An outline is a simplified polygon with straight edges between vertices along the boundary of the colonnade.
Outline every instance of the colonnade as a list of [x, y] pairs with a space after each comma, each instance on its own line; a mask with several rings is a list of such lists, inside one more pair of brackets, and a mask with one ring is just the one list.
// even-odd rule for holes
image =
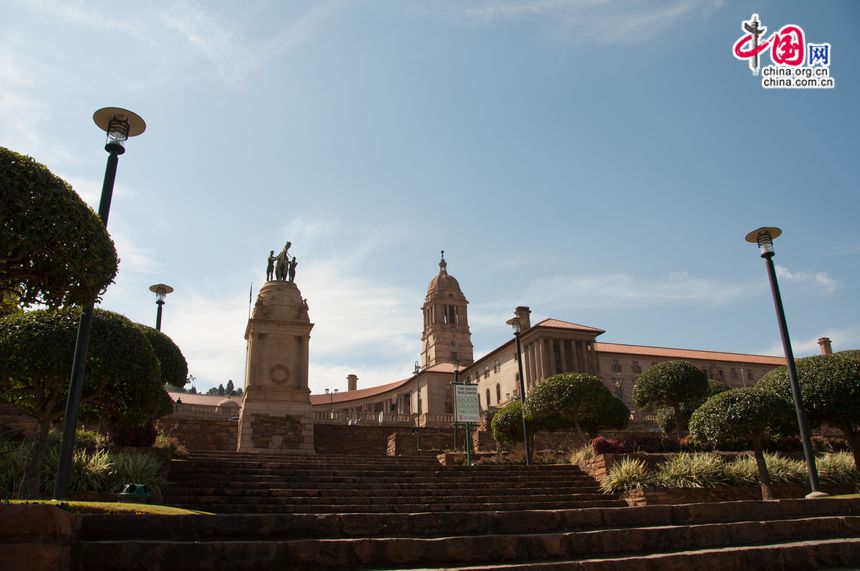
[[[537, 339], [523, 343], [523, 362], [526, 384], [528, 388], [538, 380], [554, 375], [559, 371], [564, 372], [579, 372], [597, 374], [596, 356], [594, 350], [593, 341], [564, 338], [553, 338], [537, 338]], [[558, 351], [554, 350], [557, 345]]]

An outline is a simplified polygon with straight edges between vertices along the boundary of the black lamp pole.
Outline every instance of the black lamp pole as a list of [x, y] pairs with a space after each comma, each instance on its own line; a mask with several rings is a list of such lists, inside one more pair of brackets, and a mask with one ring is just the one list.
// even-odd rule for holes
[[525, 385], [522, 360], [521, 339], [520, 341], [521, 329], [520, 319], [516, 316], [507, 322], [513, 327], [516, 345], [516, 351], [518, 368], [519, 388], [522, 416], [522, 425], [524, 442], [525, 460], [526, 465], [530, 465], [531, 457], [527, 425], [525, 415]]
[[149, 287], [149, 290], [156, 294], [157, 313], [156, 320], [156, 330], [161, 331], [162, 314], [163, 306], [165, 303], [165, 299], [166, 295], [174, 291], [171, 286], [164, 284], [155, 284]]
[[[84, 381], [86, 361], [95, 300], [82, 310], [77, 335], [65, 415], [63, 433], [53, 495], [54, 499], [65, 499], [67, 491], [72, 460], [77, 420]], [[145, 129], [145, 121], [134, 113], [120, 108], [103, 108], [95, 112], [93, 118], [95, 123], [108, 134], [105, 149], [109, 153], [99, 207], [99, 214], [105, 227], [107, 226], [119, 156], [125, 152], [124, 143], [129, 137], [141, 134]]]
[[807, 497], [826, 495], [819, 490], [818, 475], [806, 416], [802, 403], [802, 397], [792, 349], [774, 265], [772, 259], [774, 255], [773, 240], [781, 235], [781, 229], [774, 227], [763, 227], [749, 233], [746, 237], [746, 241], [759, 244], [761, 256], [765, 261], [786, 361], [792, 396], [799, 428], [800, 437], [807, 469], [811, 492]]

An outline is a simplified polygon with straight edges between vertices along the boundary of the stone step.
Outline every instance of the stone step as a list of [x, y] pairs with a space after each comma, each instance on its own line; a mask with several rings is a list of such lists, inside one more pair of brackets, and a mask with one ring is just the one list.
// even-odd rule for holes
[[[234, 481], [218, 482], [218, 487], [214, 486], [211, 480], [202, 481], [196, 480], [175, 480], [170, 483], [170, 490], [212, 488], [222, 490], [260, 490], [279, 489], [302, 490], [334, 490], [347, 489], [359, 494], [376, 491], [382, 488], [389, 490], [404, 490], [414, 493], [462, 489], [460, 482], [441, 482], [432, 480], [424, 482], [396, 482], [382, 483], [374, 481], [366, 482], [321, 482], [293, 481], [273, 479], [272, 481]], [[595, 480], [587, 479], [561, 482], [548, 485], [544, 482], [514, 482], [486, 484], [482, 489], [502, 493], [514, 490], [526, 490], [530, 492], [540, 490], [556, 490], [560, 492], [587, 489], [600, 489]]]
[[518, 502], [503, 502], [465, 503], [459, 504], [445, 503], [359, 504], [326, 504], [314, 505], [280, 504], [273, 502], [266, 502], [257, 504], [209, 503], [189, 503], [179, 502], [171, 503], [172, 506], [191, 510], [222, 514], [263, 514], [318, 513], [324, 514], [337, 513], [406, 513], [429, 512], [466, 512], [524, 510], [549, 510], [600, 507], [618, 507], [627, 505], [624, 500], [612, 499], [603, 499], [599, 500], [542, 502], [538, 501]]
[[476, 535], [430, 538], [390, 537], [349, 539], [300, 539], [280, 541], [240, 541], [220, 539], [216, 542], [131, 540], [82, 542], [78, 547], [77, 557], [87, 570], [127, 569], [129, 562], [151, 571], [194, 568], [244, 570], [280, 569], [285, 567], [354, 569], [388, 567], [489, 565], [560, 560], [573, 561], [607, 557], [639, 557], [681, 551], [695, 551], [805, 542], [812, 546], [820, 542], [860, 537], [860, 516], [838, 516], [774, 521], [643, 527], [576, 532]]
[[462, 489], [456, 494], [450, 491], [428, 492], [415, 493], [409, 490], [377, 490], [358, 493], [354, 490], [318, 490], [314, 489], [300, 490], [277, 488], [266, 490], [244, 490], [240, 489], [224, 490], [213, 488], [187, 488], [177, 489], [171, 488], [165, 496], [168, 501], [175, 502], [191, 497], [206, 497], [219, 498], [223, 501], [240, 502], [245, 498], [253, 498], [285, 500], [292, 499], [312, 499], [319, 502], [330, 501], [334, 503], [343, 503], [343, 499], [357, 500], [353, 503], [361, 503], [369, 500], [377, 503], [394, 502], [401, 502], [405, 499], [423, 502], [449, 501], [453, 498], [474, 497], [476, 502], [488, 499], [496, 499], [503, 500], [508, 498], [526, 500], [539, 499], [545, 501], [556, 499], [574, 499], [584, 497], [595, 499], [603, 499], [610, 497], [598, 490], [579, 489], [573, 490], [543, 489], [531, 491], [527, 494], [510, 491], [491, 494], [485, 490], [478, 496], [463, 496]]
[[513, 474], [507, 477], [464, 474], [463, 475], [414, 473], [402, 473], [394, 475], [376, 475], [357, 472], [299, 473], [281, 473], [263, 470], [252, 472], [220, 472], [202, 470], [198, 472], [170, 472], [170, 479], [175, 481], [182, 480], [204, 480], [267, 481], [280, 480], [302, 482], [346, 482], [350, 483], [371, 482], [393, 483], [398, 482], [477, 482], [501, 484], [519, 482], [576, 482], [595, 481], [589, 476], [577, 475], [523, 475]]
[[258, 505], [265, 504], [284, 506], [295, 505], [317, 506], [322, 505], [340, 506], [345, 505], [396, 505], [402, 503], [443, 504], [524, 503], [532, 502], [549, 503], [572, 501], [597, 501], [607, 499], [607, 496], [601, 493], [575, 493], [577, 494], [539, 495], [497, 495], [493, 496], [479, 495], [392, 496], [383, 494], [376, 496], [357, 496], [348, 494], [333, 496], [246, 495], [228, 496], [220, 494], [207, 495], [203, 494], [184, 496], [171, 494], [168, 498], [171, 503], [182, 504], [204, 504]]
[[[424, 486], [370, 486], [356, 487], [348, 485], [333, 486], [303, 483], [290, 486], [283, 483], [276, 483], [269, 485], [237, 486], [226, 486], [196, 485], [192, 482], [186, 482], [185, 485], [171, 484], [165, 491], [170, 497], [192, 495], [256, 496], [333, 497], [347, 495], [355, 497], [441, 497], [450, 495], [461, 494], [466, 490], [461, 486], [442, 486], [438, 487]], [[546, 487], [547, 486], [498, 488], [482, 487], [481, 494], [487, 496], [538, 495], [563, 495], [581, 493], [602, 493], [597, 485], [565, 485]]]
[[656, 570], [665, 571], [685, 571], [692, 569], [703, 571], [804, 571], [815, 569], [823, 569], [848, 571], [855, 570], [860, 562], [860, 538], [836, 538], [762, 545], [693, 550], [671, 553], [659, 553], [644, 555], [544, 562], [534, 562], [503, 565], [486, 565], [458, 567], [459, 571], [510, 570], [548, 571], [553, 570], [578, 571]]
[[447, 466], [436, 463], [407, 464], [369, 463], [354, 462], [348, 463], [296, 463], [245, 461], [232, 461], [224, 459], [207, 461], [177, 460], [170, 461], [172, 465], [177, 468], [198, 466], [203, 466], [207, 468], [218, 467], [238, 467], [292, 469], [349, 469], [382, 471], [389, 470], [412, 470], [424, 472], [466, 472], [503, 473], [522, 472], [531, 473], [554, 472], [570, 472], [585, 473], [578, 465], [566, 464], [554, 464], [523, 466], [525, 465], [481, 465], [465, 466], [459, 465]]
[[130, 518], [124, 515], [108, 515], [86, 516], [82, 517], [81, 534], [84, 539], [182, 539], [188, 541], [214, 541], [220, 539], [253, 539], [262, 540], [308, 538], [337, 538], [393, 536], [447, 536], [493, 534], [512, 534], [526, 529], [534, 533], [698, 524], [715, 524], [731, 521], [774, 521], [804, 517], [860, 515], [860, 499], [835, 499], [813, 500], [797, 499], [765, 502], [759, 501], [743, 501], [712, 504], [663, 505], [552, 510], [352, 514], [348, 513], [306, 514], [183, 516], [149, 516], [145, 518]]

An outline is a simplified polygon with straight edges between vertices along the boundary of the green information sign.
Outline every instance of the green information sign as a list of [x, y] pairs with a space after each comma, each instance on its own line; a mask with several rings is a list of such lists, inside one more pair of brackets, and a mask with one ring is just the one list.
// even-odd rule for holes
[[473, 384], [454, 384], [455, 417], [454, 423], [471, 423], [476, 424], [480, 423], [480, 407], [477, 389], [477, 385]]

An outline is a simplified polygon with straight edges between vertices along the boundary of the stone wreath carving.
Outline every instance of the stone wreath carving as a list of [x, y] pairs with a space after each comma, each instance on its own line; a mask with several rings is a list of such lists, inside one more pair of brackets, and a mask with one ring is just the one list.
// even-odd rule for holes
[[270, 378], [272, 382], [276, 384], [281, 385], [285, 383], [289, 380], [290, 376], [290, 372], [288, 367], [282, 364], [278, 364], [273, 366], [270, 370]]

